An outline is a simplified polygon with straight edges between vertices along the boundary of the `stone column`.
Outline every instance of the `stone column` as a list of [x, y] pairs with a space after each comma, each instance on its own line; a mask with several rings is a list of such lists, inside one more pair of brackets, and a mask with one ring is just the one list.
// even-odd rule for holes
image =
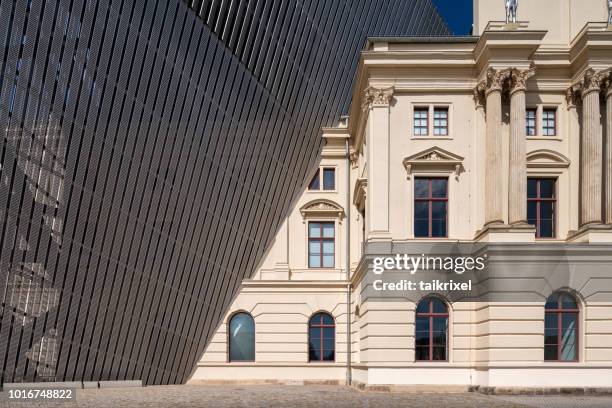
[[389, 164], [390, 143], [389, 111], [393, 93], [393, 87], [381, 89], [369, 87], [365, 91], [362, 108], [369, 112], [369, 140], [367, 140], [368, 180], [369, 193], [367, 197], [366, 214], [369, 224], [369, 238], [374, 240], [378, 239], [385, 240], [390, 238], [389, 223], [389, 193], [390, 187], [389, 182], [390, 162]]
[[526, 162], [526, 134], [525, 130], [526, 112], [525, 95], [527, 79], [534, 74], [534, 67], [527, 70], [522, 71], [515, 69], [512, 70], [511, 78], [510, 99], [510, 130], [509, 153], [509, 184], [508, 205], [508, 221], [510, 225], [523, 224], [527, 224], [527, 185]]
[[504, 223], [502, 199], [503, 195], [503, 174], [502, 170], [503, 154], [502, 146], [501, 109], [502, 86], [505, 80], [509, 77], [510, 71], [506, 70], [498, 71], [494, 69], [490, 68], [487, 73], [487, 77], [485, 81], [484, 89], [486, 100], [486, 162], [485, 185], [485, 225], [496, 223]]
[[606, 224], [612, 224], [612, 74], [609, 73], [606, 94], [606, 120], [605, 124], [606, 132], [606, 137], [605, 141], [606, 149], [605, 165], [604, 167], [606, 184], [605, 207], [606, 210], [605, 219]]
[[602, 153], [602, 136], [600, 130], [600, 93], [601, 77], [590, 68], [585, 74], [582, 90], [582, 135], [581, 158], [581, 218], [580, 223], [581, 227], [590, 224], [598, 224], [602, 222]]
[[578, 107], [580, 103], [580, 98], [574, 87], [570, 87], [566, 92], [566, 100], [569, 119], [568, 137], [569, 141], [569, 159], [572, 164], [569, 168], [569, 191], [570, 207], [569, 230], [574, 231], [578, 230], [580, 221], [580, 189], [580, 176], [581, 172], [578, 163], [580, 163], [580, 120], [578, 112]]

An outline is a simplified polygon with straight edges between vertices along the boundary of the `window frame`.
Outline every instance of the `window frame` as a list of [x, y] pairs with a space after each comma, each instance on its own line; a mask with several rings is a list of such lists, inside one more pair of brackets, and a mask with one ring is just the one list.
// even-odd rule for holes
[[[306, 190], [308, 192], [318, 192], [320, 193], [337, 192], [337, 165], [320, 165], [315, 173], [312, 178], [311, 178]], [[333, 170], [334, 185], [334, 189], [324, 189], [324, 176], [325, 170]], [[310, 187], [312, 184], [315, 178], [318, 178], [318, 188], [314, 189]]]
[[[557, 177], [539, 177], [527, 176], [527, 183], [528, 185], [530, 178], [537, 181], [536, 197], [531, 199], [527, 193], [527, 205], [528, 207], [530, 202], [536, 202], [536, 225], [535, 223], [536, 230], [535, 239], [557, 239], [557, 209], [558, 205], [557, 194]], [[552, 210], [552, 236], [548, 237], [542, 237], [540, 223], [541, 219], [540, 214], [540, 206], [542, 202], [553, 202]], [[553, 198], [541, 198], [540, 185], [542, 180], [551, 180], [553, 184]]]
[[[237, 310], [230, 315], [227, 321], [227, 363], [243, 363], [256, 362], [256, 323], [252, 314], [245, 310]], [[249, 316], [253, 324], [253, 360], [233, 360], [231, 357], [231, 347], [232, 341], [231, 324], [234, 318], [241, 314]]]
[[[525, 131], [526, 137], [534, 137], [538, 136], [538, 111], [537, 107], [528, 107], [525, 111]], [[533, 112], [533, 134], [529, 134], [529, 128], [530, 130], [529, 121], [528, 112]]]
[[[309, 220], [307, 223], [307, 247], [308, 269], [334, 269], [336, 264], [336, 222], [328, 220]], [[330, 241], [334, 244], [333, 261], [333, 266], [324, 266], [323, 262], [324, 258], [323, 246], [324, 242], [328, 242]], [[320, 246], [320, 251], [319, 255], [320, 259], [320, 266], [311, 266], [311, 259], [310, 244], [313, 240], [319, 242]], [[333, 238], [325, 238], [323, 235], [323, 224], [331, 224], [333, 227], [334, 234]], [[320, 237], [311, 238], [310, 233], [311, 230], [310, 227], [311, 224], [320, 224]]]
[[[336, 322], [334, 316], [330, 313], [323, 310], [319, 310], [311, 315], [308, 321], [307, 326], [308, 336], [307, 349], [308, 363], [323, 364], [328, 363], [336, 363], [336, 348], [337, 344], [336, 327]], [[324, 360], [322, 351], [325, 350], [323, 346], [324, 336], [323, 338], [324, 328], [332, 328], [334, 336], [333, 359], [331, 360]], [[311, 359], [310, 354], [311, 328], [320, 329], [320, 348], [321, 352], [320, 359], [316, 360]], [[326, 315], [330, 317], [333, 323], [327, 325], [323, 323], [323, 316], [319, 324], [312, 324], [313, 319], [319, 315]]]
[[[449, 178], [444, 176], [434, 176], [420, 175], [414, 177], [413, 189], [413, 209], [412, 213], [413, 229], [413, 236], [417, 239], [442, 239], [450, 237], [449, 236]], [[445, 210], [445, 229], [446, 234], [443, 236], [432, 236], [432, 223], [433, 219], [432, 214], [433, 201], [441, 201], [446, 202]], [[417, 202], [428, 202], [428, 236], [416, 236], [416, 219], [415, 214]], [[432, 197], [432, 180], [446, 180], [446, 193], [445, 197]], [[425, 198], [421, 197], [416, 197], [416, 182], [420, 179], [424, 179], [428, 180], [428, 197]]]
[[[544, 330], [544, 362], [558, 362], [562, 363], [573, 362], [580, 362], [580, 303], [577, 297], [568, 291], [562, 290], [553, 292], [546, 300], [545, 303]], [[575, 315], [576, 326], [575, 331], [575, 355], [574, 359], [568, 360], [561, 360], [562, 346], [562, 323], [564, 314], [571, 314]], [[546, 347], [546, 316], [550, 314], [556, 314], [557, 318], [557, 344], [556, 342], [557, 351], [556, 360], [546, 359], [546, 355], [545, 351]], [[563, 308], [561, 300], [565, 296], [570, 297], [576, 305], [576, 309], [568, 308]], [[557, 295], [557, 306], [553, 309], [545, 307], [551, 297]]]
[[[429, 115], [430, 105], [414, 105], [412, 113], [412, 133], [414, 137], [429, 137], [430, 135], [429, 127], [430, 127]], [[416, 111], [425, 111], [425, 134], [417, 134], [416, 131], [415, 120], [416, 122]], [[418, 126], [419, 130], [423, 128], [423, 126]], [[420, 117], [419, 120], [423, 120]]]
[[[444, 299], [433, 294], [430, 294], [420, 299], [415, 305], [415, 344], [414, 348], [415, 358], [414, 356], [415, 362], [431, 362], [435, 363], [442, 362], [442, 363], [451, 361], [449, 357], [450, 351], [449, 343], [450, 341], [450, 307], [448, 302]], [[433, 350], [434, 346], [433, 339], [433, 318], [443, 318], [446, 317], [446, 328], [445, 333], [446, 337], [445, 346], [445, 360], [433, 360]], [[416, 345], [417, 337], [417, 317], [425, 317], [428, 319], [429, 329], [428, 341], [429, 359], [425, 360], [417, 359], [417, 343]], [[433, 301], [434, 299], [443, 303], [446, 309], [446, 313], [433, 312]], [[421, 303], [427, 301], [428, 303], [428, 312], [418, 312], [418, 308]]]
[[[542, 116], [541, 137], [558, 137], [557, 121], [558, 121], [558, 107], [542, 106]], [[545, 125], [551, 120], [546, 118], [547, 112], [553, 112], [553, 121], [552, 119], [553, 124], [552, 129], [553, 133], [551, 134], [546, 133], [546, 129], [551, 129], [550, 127]]]

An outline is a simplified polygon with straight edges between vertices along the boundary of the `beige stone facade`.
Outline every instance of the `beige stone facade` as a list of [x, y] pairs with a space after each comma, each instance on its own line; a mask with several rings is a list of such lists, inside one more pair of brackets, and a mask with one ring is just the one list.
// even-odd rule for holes
[[[328, 381], [369, 386], [530, 387], [612, 387], [612, 302], [604, 289], [612, 285], [612, 32], [605, 22], [608, 13], [603, 0], [540, 0], [520, 2], [518, 24], [505, 25], [502, 1], [475, 1], [474, 37], [412, 39], [370, 38], [361, 56], [349, 119], [335, 128], [322, 129], [326, 144], [321, 154], [319, 189], [306, 188], [277, 234], [276, 239], [255, 275], [245, 282], [192, 376], [192, 381]], [[522, 245], [529, 252], [578, 244], [594, 251], [593, 259], [568, 254], [568, 270], [584, 268], [596, 258], [604, 273], [557, 285], [554, 276], [546, 284], [539, 301], [453, 301], [438, 293], [448, 306], [447, 353], [444, 361], [416, 361], [415, 339], [416, 298], [377, 301], [364, 297], [369, 253], [378, 248], [435, 242], [458, 243], [498, 243]], [[573, 361], [545, 360], [545, 298], [559, 289], [573, 294], [578, 303], [576, 357]], [[444, 237], [415, 237], [415, 182], [425, 177], [447, 180], [446, 228]], [[544, 236], [529, 220], [527, 178], [554, 179], [555, 197], [551, 236]], [[255, 360], [246, 362], [229, 361], [229, 321], [238, 311], [250, 314], [255, 322]], [[335, 323], [334, 361], [309, 362], [309, 318], [321, 311], [331, 314]], [[309, 223], [333, 223], [333, 250], [324, 267], [313, 267], [309, 259]], [[322, 188], [324, 169], [333, 169], [333, 188]], [[417, 123], [418, 114], [428, 119]], [[532, 118], [532, 131], [526, 124]]]

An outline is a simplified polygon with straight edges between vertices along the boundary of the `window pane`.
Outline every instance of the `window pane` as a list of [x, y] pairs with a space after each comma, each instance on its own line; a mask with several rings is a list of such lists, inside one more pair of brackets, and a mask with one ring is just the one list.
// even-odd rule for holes
[[414, 203], [414, 218], [417, 219], [428, 219], [429, 215], [428, 201], [418, 201]]
[[533, 201], [529, 201], [527, 204], [527, 212], [528, 224], [535, 225], [536, 225], [537, 217], [537, 203]]
[[415, 220], [415, 222], [414, 233], [415, 237], [428, 237], [429, 235], [429, 224], [428, 220]]
[[543, 198], [553, 198], [554, 196], [554, 187], [555, 183], [554, 180], [550, 179], [541, 179], [540, 182], [540, 197]]
[[334, 255], [334, 242], [332, 241], [324, 241], [323, 244], [323, 254], [330, 255]]
[[426, 298], [428, 299], [424, 299], [419, 302], [416, 309], [417, 313], [425, 313], [429, 312], [429, 308], [430, 298]]
[[435, 219], [446, 219], [446, 202], [444, 201], [434, 201], [430, 204], [432, 204], [432, 218]]
[[319, 190], [320, 188], [320, 183], [319, 170], [318, 168], [314, 176], [309, 185], [309, 190]]
[[[313, 341], [317, 341], [321, 339], [321, 329], [317, 327], [310, 327], [309, 330], [309, 338]], [[317, 321], [319, 320], [314, 320]]]
[[425, 360], [425, 361], [429, 360], [429, 346], [421, 346], [423, 347], [416, 346], [415, 349], [415, 358], [417, 361], [421, 361]]
[[545, 307], [547, 309], [554, 309], [558, 308], [558, 305], [559, 293], [552, 293], [547, 300]]
[[323, 189], [326, 190], [334, 190], [335, 188], [335, 169], [333, 168], [324, 168], [323, 173]]
[[333, 268], [334, 266], [334, 256], [332, 255], [324, 255], [323, 258], [323, 267], [328, 268]]
[[415, 345], [418, 346], [424, 346], [429, 345], [429, 330], [425, 331], [416, 331], [415, 334], [416, 338], [415, 339]]
[[335, 328], [333, 327], [324, 327], [322, 330], [324, 340], [325, 339], [334, 339], [335, 333]]
[[577, 314], [573, 313], [563, 313], [562, 316], [562, 331], [569, 330], [575, 330], [577, 326]]
[[321, 359], [321, 353], [320, 348], [317, 348], [313, 347], [312, 342], [309, 346], [309, 361], [320, 361]]
[[447, 307], [445, 303], [441, 300], [437, 298], [432, 298], [433, 308], [433, 312], [436, 313], [446, 313], [447, 311]]
[[334, 322], [333, 318], [329, 315], [325, 313], [324, 313], [320, 315], [322, 315], [322, 323], [326, 325], [330, 325], [334, 324]]
[[416, 198], [427, 198], [429, 193], [429, 179], [418, 178], [416, 179], [415, 180], [415, 191], [414, 193]]
[[576, 302], [572, 296], [566, 293], [564, 293], [561, 301], [562, 307], [562, 308], [567, 309], [577, 309], [577, 307], [578, 307]]
[[545, 360], [550, 361], [556, 361], [557, 359], [557, 345], [551, 345], [545, 345], [544, 350], [544, 354]]
[[445, 346], [441, 347], [435, 346], [433, 348], [433, 355], [432, 360], [438, 361], [442, 361], [446, 360], [446, 348]]
[[229, 347], [230, 351], [229, 356], [230, 361], [255, 361], [255, 329], [254, 322], [251, 316], [245, 313], [238, 313], [231, 318], [230, 325], [230, 343]]
[[[415, 324], [416, 330], [417, 332], [422, 331], [428, 332], [429, 330], [429, 318], [425, 317], [416, 317]], [[426, 307], [425, 302], [419, 304], [419, 308], [418, 307], [417, 310], [418, 313], [422, 312], [426, 312], [428, 310], [422, 310], [418, 309], [421, 308], [422, 309], [426, 309]]]
[[569, 361], [576, 360], [576, 331], [572, 329], [567, 329], [562, 331], [561, 348], [561, 354], [560, 359], [564, 361]]
[[551, 220], [540, 220], [539, 233], [538, 237], [545, 238], [553, 238], [554, 236], [554, 232], [553, 221]]
[[323, 237], [328, 238], [334, 238], [334, 223], [323, 223]]
[[310, 222], [309, 225], [309, 237], [313, 238], [317, 238], [321, 236], [321, 228], [320, 223]]
[[432, 197], [441, 198], [445, 198], [447, 195], [447, 180], [445, 179], [434, 179], [431, 181], [432, 187]]
[[309, 267], [313, 268], [317, 268], [321, 267], [321, 259], [319, 255], [313, 255], [309, 256]]
[[323, 361], [334, 361], [334, 350], [324, 350], [323, 353]]
[[431, 224], [432, 226], [431, 236], [434, 237], [445, 237], [447, 236], [446, 225], [446, 220], [432, 220]]
[[309, 254], [314, 255], [319, 255], [321, 250], [321, 246], [319, 241], [310, 241], [309, 244]]
[[[545, 328], [548, 329], [552, 329], [556, 330], [558, 326], [558, 317], [557, 313], [546, 313], [545, 316]], [[553, 308], [555, 307], [554, 305]]]
[[545, 336], [544, 343], [547, 345], [556, 345], [558, 341], [558, 330], [555, 328], [548, 328], [546, 329], [545, 330]]
[[531, 177], [528, 181], [527, 190], [528, 198], [537, 198], [537, 179], [533, 179]]

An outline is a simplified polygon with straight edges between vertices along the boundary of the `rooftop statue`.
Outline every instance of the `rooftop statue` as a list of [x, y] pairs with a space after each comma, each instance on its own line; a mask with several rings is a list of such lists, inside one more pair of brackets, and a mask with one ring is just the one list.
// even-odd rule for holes
[[[518, 0], [505, 0], [506, 16], [506, 23], [516, 23], [516, 17], [518, 5]], [[608, 4], [612, 4], [612, 0], [608, 0]]]

